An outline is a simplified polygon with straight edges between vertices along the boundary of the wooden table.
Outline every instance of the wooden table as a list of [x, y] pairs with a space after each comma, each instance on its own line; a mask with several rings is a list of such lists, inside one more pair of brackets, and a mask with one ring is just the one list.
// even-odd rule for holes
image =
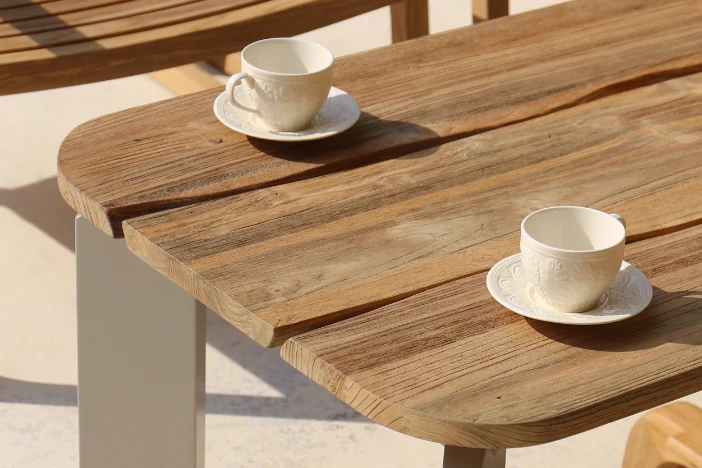
[[[504, 463], [504, 449], [543, 443], [581, 432], [702, 389], [702, 55], [702, 1], [582, 0], [338, 59], [335, 84], [357, 96], [364, 115], [350, 131], [329, 140], [291, 145], [249, 139], [227, 129], [215, 119], [210, 106], [219, 89], [121, 112], [83, 124], [69, 134], [59, 153], [59, 184], [65, 199], [78, 212], [77, 235], [81, 461], [84, 466], [203, 466], [204, 304], [263, 346], [282, 346], [282, 358], [366, 416], [399, 432], [446, 444], [445, 465]], [[518, 251], [519, 220], [537, 208], [562, 204], [585, 205], [622, 214], [628, 222], [626, 258], [651, 278], [655, 295], [647, 311], [624, 323], [585, 328], [541, 323], [512, 314], [489, 297], [484, 274], [497, 260]]]

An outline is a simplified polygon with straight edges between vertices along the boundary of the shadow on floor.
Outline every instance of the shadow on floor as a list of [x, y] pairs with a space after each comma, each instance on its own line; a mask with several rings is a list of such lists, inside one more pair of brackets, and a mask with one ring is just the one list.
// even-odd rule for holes
[[207, 343], [237, 364], [266, 383], [285, 396], [284, 398], [239, 397], [233, 401], [221, 395], [208, 395], [207, 412], [219, 414], [238, 414], [256, 416], [286, 417], [291, 418], [354, 421], [369, 421], [281, 359], [279, 348], [267, 349], [263, 348], [208, 308], [207, 315]]
[[12, 189], [0, 189], [0, 206], [5, 206], [30, 223], [56, 240], [70, 250], [74, 252], [74, 225], [76, 213], [66, 203], [62, 198], [58, 189], [57, 179], [54, 177]]
[[[261, 417], [359, 422], [368, 420], [347, 406], [284, 362], [279, 356], [279, 349], [263, 349], [214, 313], [208, 310], [207, 323], [207, 337], [209, 344], [224, 354], [246, 370], [255, 375], [285, 396], [275, 397], [212, 393], [206, 394], [206, 412], [210, 414]], [[49, 384], [11, 379], [0, 376], [0, 402], [58, 406], [77, 406], [77, 386], [71, 385]]]

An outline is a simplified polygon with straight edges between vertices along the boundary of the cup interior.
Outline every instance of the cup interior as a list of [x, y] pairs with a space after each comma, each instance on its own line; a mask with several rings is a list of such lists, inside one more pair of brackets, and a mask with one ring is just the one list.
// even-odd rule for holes
[[304, 75], [322, 71], [330, 67], [334, 61], [333, 54], [327, 49], [319, 44], [309, 41], [291, 38], [277, 38], [259, 41], [251, 44], [242, 51], [242, 58], [249, 64], [261, 70], [268, 72], [287, 75]]
[[618, 220], [607, 214], [597, 210], [584, 207], [554, 207], [537, 211], [528, 216], [523, 223], [523, 231], [534, 240], [549, 247], [571, 251], [594, 251], [607, 249], [617, 245], [625, 238], [625, 228]]

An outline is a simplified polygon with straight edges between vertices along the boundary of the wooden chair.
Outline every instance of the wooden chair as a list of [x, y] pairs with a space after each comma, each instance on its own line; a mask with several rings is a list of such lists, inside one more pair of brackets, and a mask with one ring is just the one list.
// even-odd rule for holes
[[623, 464], [623, 468], [698, 468], [702, 467], [702, 409], [685, 402], [677, 402], [648, 412], [638, 420], [631, 431], [627, 445]]
[[104, 0], [4, 0], [0, 5], [0, 95], [48, 89], [128, 76], [170, 68], [218, 57], [239, 50], [252, 41], [271, 36], [292, 36], [343, 20], [391, 4], [393, 40], [398, 41], [428, 34], [428, 0], [306, 0]]

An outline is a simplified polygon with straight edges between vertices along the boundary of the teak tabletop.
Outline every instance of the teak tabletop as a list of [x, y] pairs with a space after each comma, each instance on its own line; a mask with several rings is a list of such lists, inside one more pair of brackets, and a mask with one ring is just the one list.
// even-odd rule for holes
[[[294, 145], [247, 139], [218, 123], [210, 107], [220, 89], [113, 114], [81, 125], [65, 140], [59, 155], [59, 182], [65, 201], [106, 234], [125, 238], [128, 248], [142, 260], [264, 346], [281, 346], [284, 359], [366, 416], [393, 429], [450, 446], [500, 448], [539, 444], [583, 431], [702, 389], [702, 242], [702, 4], [695, 0], [582, 0], [342, 58], [337, 62], [335, 85], [357, 97], [364, 115], [350, 131], [328, 140]], [[583, 205], [621, 214], [627, 219], [627, 260], [642, 270], [654, 285], [653, 303], [642, 315], [622, 323], [588, 328], [544, 324], [513, 314], [489, 297], [484, 274], [498, 260], [518, 251], [519, 221], [533, 210], [552, 205]]]
[[505, 309], [492, 298], [485, 287], [486, 273], [480, 273], [427, 291], [363, 315], [292, 338], [282, 347], [281, 355], [289, 363], [368, 418], [403, 433], [453, 446], [497, 448], [529, 446], [566, 437], [702, 390], [702, 225], [629, 245], [624, 258], [647, 275], [654, 289], [652, 303], [642, 314], [623, 322], [597, 326], [572, 326], [547, 323], [524, 318]]
[[517, 251], [520, 220], [536, 208], [559, 205], [585, 205], [620, 213], [629, 221], [628, 236], [632, 241], [683, 227], [702, 219], [699, 195], [702, 184], [702, 126], [702, 75], [693, 75], [622, 93], [558, 113], [492, 131], [421, 152], [348, 171], [128, 220], [124, 223], [127, 244], [132, 251], [264, 346], [277, 346], [296, 334], [373, 309], [432, 287], [487, 270], [500, 259]]
[[341, 58], [336, 63], [334, 85], [352, 94], [360, 104], [363, 116], [354, 128], [332, 139], [295, 146], [246, 138], [223, 126], [212, 113], [212, 104], [220, 89], [140, 107], [96, 119], [75, 128], [63, 143], [58, 158], [59, 187], [69, 205], [111, 236], [122, 236], [121, 221], [144, 214], [365, 165], [574, 106], [615, 93], [702, 70], [702, 8], [697, 0], [662, 1], [658, 0], [581, 0]]

